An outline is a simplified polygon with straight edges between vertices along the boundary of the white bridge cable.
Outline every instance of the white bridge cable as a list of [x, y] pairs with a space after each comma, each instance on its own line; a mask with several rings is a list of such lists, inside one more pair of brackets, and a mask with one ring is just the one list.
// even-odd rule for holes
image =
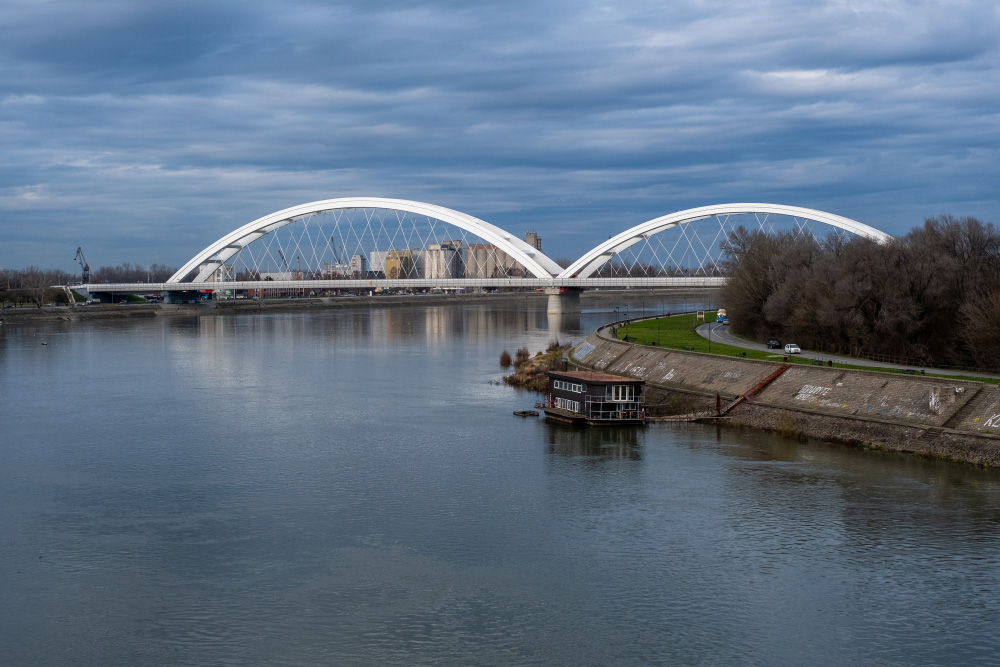
[[[502, 249], [496, 243], [512, 243], [511, 237], [487, 225], [481, 229], [492, 231], [494, 241], [484, 240], [452, 214], [448, 222], [415, 208], [411, 210], [388, 207], [361, 206], [308, 211], [281, 218], [276, 214], [255, 231], [248, 226], [236, 236], [219, 240], [212, 255], [203, 260], [201, 273], [218, 269], [217, 280], [258, 278], [267, 273], [277, 278], [316, 279], [355, 279], [362, 270], [376, 278], [390, 257], [398, 268], [398, 278], [424, 278], [433, 263], [439, 278], [442, 258], [449, 262], [446, 275], [458, 273], [469, 278], [529, 277], [533, 275], [512, 254], [509, 244]], [[584, 275], [614, 278], [721, 276], [722, 244], [745, 220], [748, 227], [770, 235], [786, 231], [819, 239], [817, 226], [831, 229], [842, 239], [855, 233], [878, 232], [859, 224], [819, 212], [816, 218], [804, 216], [782, 211], [753, 211], [717, 212], [725, 206], [716, 207], [716, 211], [659, 227], [650, 224], [630, 238], [623, 232], [600, 256], [600, 264]]]
[[421, 202], [367, 197], [351, 197], [300, 204], [262, 217], [223, 236], [185, 263], [167, 282], [218, 280], [239, 273], [246, 275], [276, 269], [320, 275], [323, 271], [343, 274], [349, 257], [356, 255], [380, 261], [373, 253], [385, 254], [394, 250], [428, 251], [430, 246], [452, 241], [464, 251], [457, 259], [470, 265], [479, 276], [488, 273], [530, 275], [540, 280], [583, 278], [598, 272], [603, 275], [656, 274], [708, 275], [720, 273], [721, 243], [745, 216], [755, 221], [752, 227], [770, 235], [782, 229], [819, 238], [819, 226], [829, 225], [841, 239], [856, 234], [884, 243], [892, 237], [865, 224], [822, 211], [776, 204], [721, 204], [680, 211], [650, 220], [603, 241], [562, 271], [548, 256], [502, 229], [461, 212]]
[[618, 251], [612, 249], [591, 275], [595, 276], [626, 277], [686, 275], [711, 277], [722, 275], [723, 242], [742, 225], [769, 235], [790, 231], [795, 236], [808, 235], [819, 240], [823, 238], [819, 228], [842, 239], [851, 236], [850, 231], [827, 223], [795, 215], [766, 212], [749, 212], [740, 214], [722, 213], [681, 223], [650, 233], [642, 234], [639, 240]]
[[500, 275], [525, 276], [528, 272], [515, 260], [497, 247], [466, 229], [457, 227], [431, 216], [393, 209], [363, 208], [345, 208], [306, 214], [266, 232], [249, 241], [224, 262], [221, 276], [248, 279], [268, 274], [276, 279], [294, 277], [298, 279], [347, 278], [353, 271], [348, 263], [358, 255], [364, 263], [379, 261], [380, 265], [371, 268], [381, 269], [388, 254], [395, 250], [402, 257], [409, 257], [401, 266], [405, 270], [401, 278], [416, 278], [431, 246], [454, 242], [461, 253], [477, 252], [474, 262], [461, 254], [458, 259], [463, 272], [467, 264], [479, 277], [496, 277]]

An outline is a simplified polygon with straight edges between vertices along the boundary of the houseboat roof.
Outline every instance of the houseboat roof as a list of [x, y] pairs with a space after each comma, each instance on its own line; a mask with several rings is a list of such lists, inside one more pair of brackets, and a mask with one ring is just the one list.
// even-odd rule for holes
[[562, 379], [570, 379], [591, 384], [644, 384], [645, 380], [624, 377], [605, 373], [584, 371], [547, 371], [547, 376]]

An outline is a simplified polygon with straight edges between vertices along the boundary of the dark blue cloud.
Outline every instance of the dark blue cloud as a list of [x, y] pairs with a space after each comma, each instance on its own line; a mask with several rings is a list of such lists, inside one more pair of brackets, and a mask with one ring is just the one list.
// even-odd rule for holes
[[1000, 145], [997, 10], [993, 2], [830, 2], [818, 5], [779, 0], [756, 3], [384, 2], [151, 2], [7, 3], [0, 13], [0, 266], [43, 264], [66, 268], [75, 246], [84, 244], [94, 265], [125, 261], [179, 264], [216, 237], [260, 215], [304, 201], [355, 194], [421, 199], [469, 212], [517, 232], [538, 229], [553, 256], [576, 256], [611, 233], [672, 210], [724, 201], [772, 201], [826, 209], [899, 234], [936, 213], [972, 214], [998, 222], [994, 169]]

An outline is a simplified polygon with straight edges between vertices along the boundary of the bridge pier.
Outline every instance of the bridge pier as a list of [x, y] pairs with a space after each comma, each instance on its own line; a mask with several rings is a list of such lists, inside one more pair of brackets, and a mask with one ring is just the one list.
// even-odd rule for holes
[[90, 291], [89, 293], [90, 299], [99, 303], [106, 303], [110, 304], [115, 302], [115, 294], [111, 292], [106, 292]]
[[580, 290], [571, 288], [546, 288], [545, 292], [548, 296], [547, 314], [578, 314], [581, 312], [580, 299]]
[[164, 296], [164, 303], [171, 304], [195, 304], [199, 303], [200, 296], [199, 292], [192, 290], [177, 291], [173, 290], [168, 290]]

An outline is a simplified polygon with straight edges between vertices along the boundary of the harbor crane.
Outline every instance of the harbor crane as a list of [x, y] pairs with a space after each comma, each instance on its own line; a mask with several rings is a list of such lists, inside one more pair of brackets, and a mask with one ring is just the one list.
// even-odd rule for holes
[[89, 265], [86, 261], [81, 247], [77, 247], [74, 261], [78, 261], [81, 267], [82, 273], [82, 284], [89, 284], [91, 275], [90, 274], [90, 269]]

